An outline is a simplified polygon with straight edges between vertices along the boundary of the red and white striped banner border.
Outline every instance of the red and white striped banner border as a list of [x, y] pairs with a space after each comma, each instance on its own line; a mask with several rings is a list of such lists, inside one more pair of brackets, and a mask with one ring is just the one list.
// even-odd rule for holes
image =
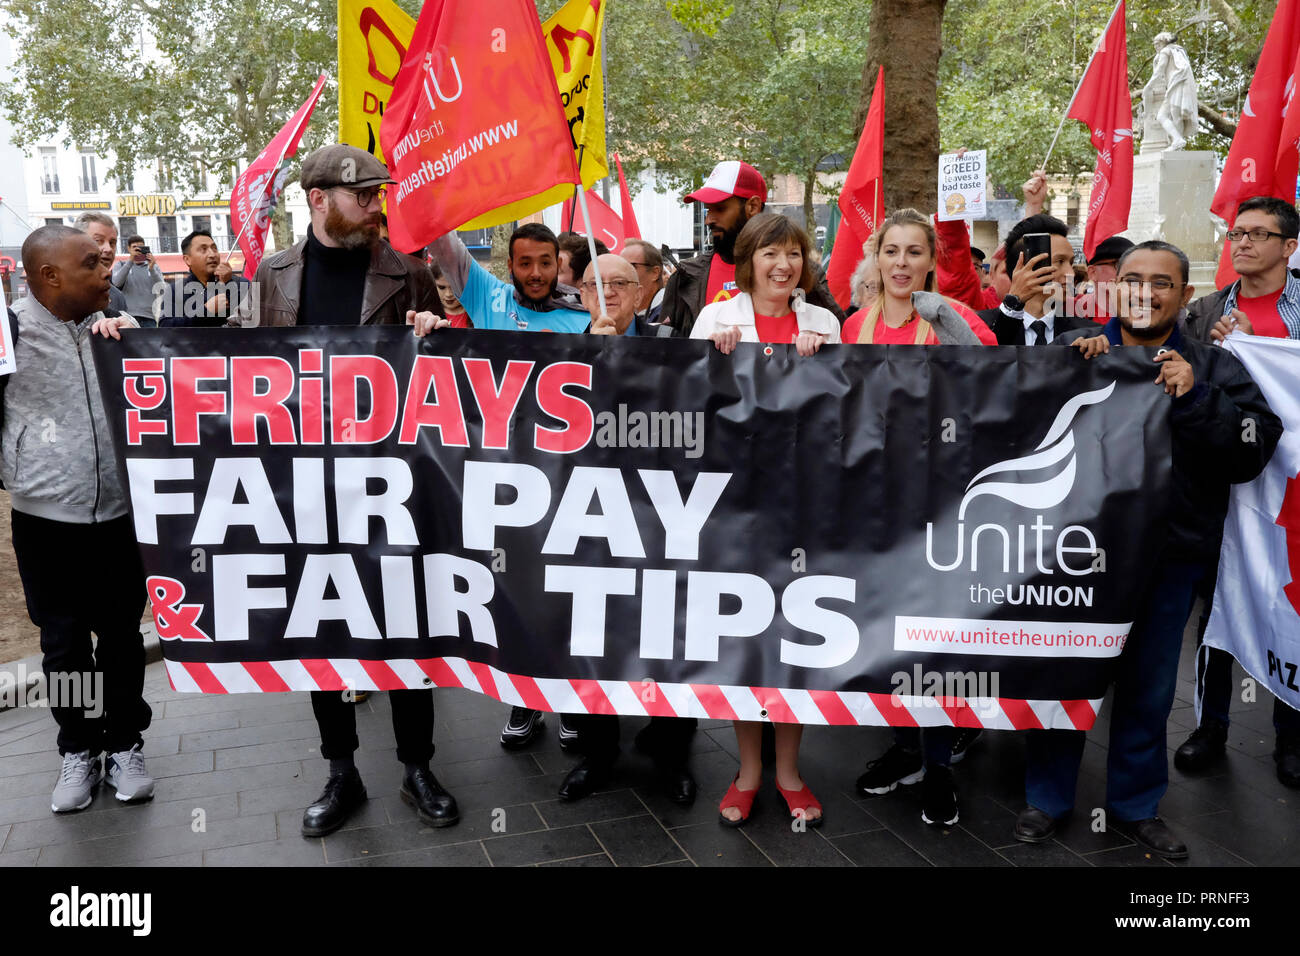
[[1091, 729], [1102, 700], [1029, 700], [985, 697], [944, 698], [703, 684], [671, 684], [651, 682], [535, 678], [508, 674], [485, 664], [449, 657], [417, 660], [314, 659], [227, 663], [165, 662], [172, 688], [181, 692], [216, 693], [423, 689], [458, 686], [510, 704], [547, 712], [682, 717], [829, 725], [948, 726], [994, 729]]

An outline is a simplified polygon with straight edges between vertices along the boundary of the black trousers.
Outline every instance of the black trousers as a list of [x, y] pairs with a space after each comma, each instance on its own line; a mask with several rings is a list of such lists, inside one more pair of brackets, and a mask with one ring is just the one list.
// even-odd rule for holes
[[[684, 767], [688, 759], [690, 740], [697, 727], [697, 720], [693, 718], [652, 717], [643, 732], [645, 744], [656, 762], [668, 767]], [[620, 753], [619, 742], [620, 730], [619, 717], [612, 715], [590, 714], [564, 714], [566, 722], [578, 735], [578, 750], [591, 761], [611, 764]]]
[[40, 630], [40, 642], [52, 713], [59, 727], [58, 742], [60, 755], [88, 751], [93, 755], [126, 751], [143, 742], [142, 733], [151, 723], [152, 711], [143, 698], [145, 656], [140, 625], [146, 602], [145, 580], [130, 516], [91, 525], [57, 521], [12, 511], [12, 541], [30, 618]]
[[[434, 753], [434, 713], [433, 690], [412, 689], [388, 691], [398, 760], [405, 764], [428, 764]], [[321, 735], [321, 756], [328, 760], [348, 758], [358, 749], [359, 743], [356, 732], [355, 704], [344, 698], [342, 691], [318, 691], [311, 693], [312, 706]]]

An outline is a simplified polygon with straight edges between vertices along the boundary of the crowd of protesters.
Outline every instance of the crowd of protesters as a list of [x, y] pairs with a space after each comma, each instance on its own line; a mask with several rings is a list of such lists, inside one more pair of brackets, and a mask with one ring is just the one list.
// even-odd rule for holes
[[[39, 626], [46, 672], [102, 672], [107, 694], [102, 716], [55, 707], [62, 767], [51, 801], [55, 813], [84, 809], [104, 778], [122, 801], [149, 799], [155, 790], [140, 750], [151, 712], [143, 697], [143, 576], [87, 341], [142, 326], [412, 325], [418, 337], [445, 328], [708, 339], [724, 355], [746, 342], [792, 344], [805, 361], [827, 344], [1056, 346], [1078, 350], [1080, 362], [1125, 346], [1157, 347], [1151, 385], [1168, 393], [1173, 448], [1168, 535], [1116, 674], [1106, 791], [1112, 821], [1157, 855], [1185, 858], [1187, 847], [1157, 814], [1169, 778], [1165, 737], [1185, 625], [1195, 601], [1212, 597], [1230, 484], [1249, 481], [1263, 471], [1283, 428], [1239, 360], [1216, 345], [1232, 334], [1300, 338], [1300, 274], [1287, 267], [1300, 235], [1300, 216], [1287, 201], [1263, 196], [1243, 203], [1228, 235], [1238, 282], [1195, 300], [1186, 254], [1166, 242], [1109, 238], [1095, 249], [1080, 292], [1066, 224], [1042, 212], [1048, 185], [1040, 170], [1025, 183], [1026, 214], [991, 255], [972, 247], [966, 227], [911, 209], [894, 210], [862, 248], [847, 316], [829, 292], [805, 230], [791, 219], [766, 211], [767, 184], [757, 170], [742, 161], [723, 161], [685, 202], [703, 204], [712, 248], [671, 267], [654, 243], [630, 239], [619, 256], [575, 233], [556, 235], [540, 222], [520, 225], [509, 239], [506, 280], [478, 264], [454, 231], [433, 243], [419, 259], [390, 247], [381, 210], [389, 170], [363, 149], [337, 144], [310, 153], [301, 171], [312, 219], [305, 239], [261, 262], [252, 284], [232, 277], [207, 232], [192, 233], [182, 244], [188, 275], [165, 285], [140, 237], [129, 237], [130, 259], [115, 266], [116, 225], [102, 213], [33, 231], [21, 250], [32, 293], [9, 311], [20, 369], [0, 382], [0, 477], [13, 502], [13, 542], [32, 620]], [[892, 746], [855, 781], [858, 792], [877, 795], [919, 783], [925, 822], [948, 827], [961, 819], [953, 765], [967, 755], [979, 730], [898, 728]], [[1032, 843], [1048, 840], [1072, 811], [1085, 736], [1081, 731], [1027, 731], [1026, 805], [1015, 822], [1015, 838]], [[328, 775], [320, 797], [303, 814], [303, 835], [323, 836], [341, 827], [368, 795], [352, 758], [358, 746], [354, 708], [342, 694], [311, 694]], [[402, 797], [432, 827], [456, 824], [458, 805], [433, 774], [434, 692], [390, 691]], [[581, 758], [561, 783], [559, 797], [575, 801], [610, 784], [619, 752], [618, 717], [569, 713], [558, 718], [561, 748]], [[1197, 674], [1202, 722], [1175, 753], [1177, 767], [1202, 772], [1224, 756], [1232, 682], [1230, 656], [1210, 650]], [[688, 758], [695, 720], [655, 717], [635, 736], [636, 748], [653, 759], [669, 798], [686, 805], [697, 797]], [[748, 821], [762, 779], [765, 728], [738, 720], [739, 771], [718, 806], [721, 823], [739, 827]], [[799, 773], [800, 725], [775, 724], [772, 731], [776, 786], [791, 816], [818, 826], [824, 810]], [[1278, 700], [1275, 708], [1277, 776], [1285, 786], [1300, 789], [1300, 714]], [[527, 748], [544, 729], [543, 713], [516, 706], [501, 734], [502, 747]], [[70, 603], [60, 591], [71, 557], [96, 554], [93, 591]], [[57, 444], [31, 437], [51, 415], [64, 432]], [[1248, 416], [1258, 424], [1254, 442], [1241, 441], [1240, 422]]]

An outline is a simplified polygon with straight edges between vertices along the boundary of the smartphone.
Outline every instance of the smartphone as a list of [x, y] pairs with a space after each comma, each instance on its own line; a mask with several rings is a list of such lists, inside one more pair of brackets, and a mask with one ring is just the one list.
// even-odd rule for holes
[[1051, 235], [1047, 233], [1032, 233], [1023, 236], [1024, 248], [1024, 261], [1027, 266], [1036, 256], [1045, 255], [1049, 258], [1039, 263], [1037, 267], [1042, 268], [1051, 264]]

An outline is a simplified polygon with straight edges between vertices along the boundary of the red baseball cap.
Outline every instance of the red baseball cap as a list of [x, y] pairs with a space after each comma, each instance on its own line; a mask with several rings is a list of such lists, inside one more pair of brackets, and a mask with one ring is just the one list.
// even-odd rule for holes
[[757, 197], [765, 204], [767, 196], [767, 187], [762, 175], [752, 166], [741, 161], [723, 161], [716, 165], [700, 189], [685, 196], [684, 202], [718, 203], [734, 196], [744, 199]]

